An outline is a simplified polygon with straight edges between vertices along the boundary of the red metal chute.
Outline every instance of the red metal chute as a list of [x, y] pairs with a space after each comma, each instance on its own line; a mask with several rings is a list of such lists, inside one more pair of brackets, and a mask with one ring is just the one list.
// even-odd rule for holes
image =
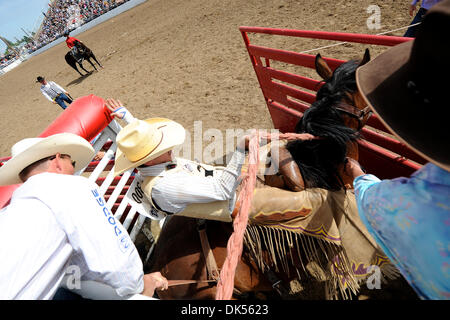
[[[315, 99], [315, 94], [307, 91], [318, 91], [321, 85], [320, 81], [274, 67], [271, 62], [275, 61], [306, 68], [314, 68], [315, 55], [256, 45], [250, 42], [249, 33], [316, 39], [388, 46], [393, 46], [414, 39], [402, 37], [317, 31], [265, 28], [242, 26], [240, 30], [242, 35], [263, 94], [275, 128], [283, 132], [293, 132], [296, 124], [303, 113]], [[360, 162], [367, 170], [382, 179], [409, 175], [421, 167], [427, 160], [402, 143], [386, 134], [390, 132], [374, 114], [369, 120], [366, 127], [360, 132], [364, 138], [359, 144]], [[323, 57], [333, 70], [345, 61], [327, 57]]]

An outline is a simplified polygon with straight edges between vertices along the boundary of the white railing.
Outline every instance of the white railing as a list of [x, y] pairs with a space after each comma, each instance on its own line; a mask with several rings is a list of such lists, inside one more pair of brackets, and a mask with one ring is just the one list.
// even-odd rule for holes
[[[134, 179], [133, 169], [128, 170], [119, 177], [115, 178], [113, 172], [113, 165], [114, 157], [117, 147], [115, 142], [117, 134], [122, 128], [114, 119], [94, 140], [93, 147], [96, 152], [96, 154], [104, 148], [107, 149], [101, 160], [97, 164], [94, 160], [88, 166], [76, 173], [78, 175], [84, 175], [90, 180], [98, 184], [100, 192], [105, 198], [107, 206], [114, 215], [128, 231], [133, 242], [134, 242], [146, 219], [149, 215], [136, 202], [133, 198], [132, 194], [135, 188], [138, 179]], [[67, 278], [62, 281], [63, 287], [85, 298], [91, 299], [110, 300], [124, 299], [116, 294], [115, 290], [109, 286], [95, 281], [81, 281], [80, 288], [67, 288]], [[154, 299], [138, 294], [124, 298], [133, 300]], [[154, 241], [143, 262], [144, 264], [147, 262], [155, 245]], [[126, 192], [123, 190], [128, 189]]]

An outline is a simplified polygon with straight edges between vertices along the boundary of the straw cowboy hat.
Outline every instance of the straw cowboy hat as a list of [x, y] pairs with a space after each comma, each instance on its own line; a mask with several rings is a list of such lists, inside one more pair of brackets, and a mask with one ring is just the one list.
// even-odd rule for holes
[[28, 166], [37, 161], [57, 154], [57, 153], [70, 155], [72, 160], [76, 161], [75, 171], [80, 170], [89, 164], [95, 153], [93, 148], [90, 143], [78, 135], [70, 133], [60, 133], [44, 138], [30, 138], [24, 139], [16, 143], [11, 149], [12, 157], [0, 169], [0, 185], [9, 185], [22, 183], [19, 177], [19, 173]]
[[370, 62], [357, 69], [356, 75], [358, 87], [367, 102], [385, 125], [401, 140], [425, 158], [446, 170], [450, 172], [450, 152], [449, 143], [450, 139], [449, 120], [444, 114], [449, 105], [448, 101], [450, 69], [450, 43], [449, 39], [450, 23], [450, 0], [445, 0], [432, 7], [424, 17], [414, 41], [410, 41], [396, 46], [386, 51]]
[[149, 161], [154, 159], [178, 145], [184, 144], [185, 136], [185, 128], [176, 122], [165, 118], [151, 118], [146, 120], [136, 120], [124, 127], [119, 133], [116, 138], [117, 147], [114, 174], [118, 175], [132, 168], [135, 168]]

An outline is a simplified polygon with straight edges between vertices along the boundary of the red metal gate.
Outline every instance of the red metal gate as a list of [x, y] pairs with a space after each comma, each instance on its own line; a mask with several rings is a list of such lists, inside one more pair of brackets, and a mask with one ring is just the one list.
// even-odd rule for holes
[[[293, 132], [295, 126], [302, 114], [315, 100], [315, 95], [307, 91], [317, 91], [320, 87], [320, 81], [298, 74], [285, 71], [271, 65], [271, 61], [275, 61], [307, 68], [314, 69], [315, 55], [284, 50], [277, 48], [255, 45], [250, 42], [249, 34], [253, 33], [290, 37], [328, 40], [387, 46], [393, 46], [413, 39], [401, 37], [345, 33], [251, 27], [239, 27], [242, 35], [274, 125], [274, 127], [282, 132]], [[395, 139], [382, 133], [391, 133], [374, 114], [369, 120], [366, 127], [361, 130], [363, 138], [359, 143], [360, 163], [370, 172], [381, 178], [392, 178], [402, 176], [408, 176], [424, 164], [426, 160], [402, 143]], [[345, 61], [332, 58], [323, 57], [333, 70]]]

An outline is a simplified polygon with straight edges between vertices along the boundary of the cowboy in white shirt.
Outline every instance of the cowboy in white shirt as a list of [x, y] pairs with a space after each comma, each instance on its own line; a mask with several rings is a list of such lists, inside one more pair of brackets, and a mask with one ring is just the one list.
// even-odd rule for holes
[[144, 275], [142, 263], [135, 247], [126, 231], [107, 208], [96, 184], [81, 176], [73, 176], [75, 172], [85, 167], [93, 157], [94, 151], [90, 143], [75, 134], [63, 133], [44, 138], [35, 138], [25, 139], [12, 146], [12, 158], [0, 168], [0, 185], [18, 184], [24, 182], [13, 194], [9, 205], [0, 211], [0, 299], [52, 299], [62, 282], [68, 267], [77, 267], [82, 280], [94, 280], [112, 287], [120, 298], [138, 294], [153, 296], [155, 288], [167, 288], [167, 280], [158, 273]]
[[[112, 114], [128, 123], [119, 133], [116, 138], [117, 147], [114, 174], [118, 175], [132, 168], [138, 169], [141, 188], [149, 202], [150, 212], [153, 219], [157, 220], [171, 214], [222, 221], [231, 223], [236, 200], [236, 190], [240, 181], [241, 169], [245, 159], [245, 150], [248, 146], [250, 134], [239, 139], [238, 145], [229, 162], [225, 168], [219, 168], [181, 158], [174, 158], [171, 151], [175, 146], [183, 144], [185, 137], [185, 129], [179, 124], [171, 120], [162, 118], [153, 118], [145, 120], [135, 119], [131, 114], [120, 102], [113, 99], [107, 99], [106, 104]], [[297, 139], [302, 138], [308, 140], [315, 137], [305, 134]]]
[[40, 89], [42, 94], [50, 101], [55, 104], [60, 105], [62, 109], [66, 109], [67, 107], [65, 103], [71, 104], [73, 100], [69, 97], [69, 93], [65, 90], [59, 85], [52, 81], [46, 81], [44, 77], [38, 76], [36, 82], [42, 83]]

